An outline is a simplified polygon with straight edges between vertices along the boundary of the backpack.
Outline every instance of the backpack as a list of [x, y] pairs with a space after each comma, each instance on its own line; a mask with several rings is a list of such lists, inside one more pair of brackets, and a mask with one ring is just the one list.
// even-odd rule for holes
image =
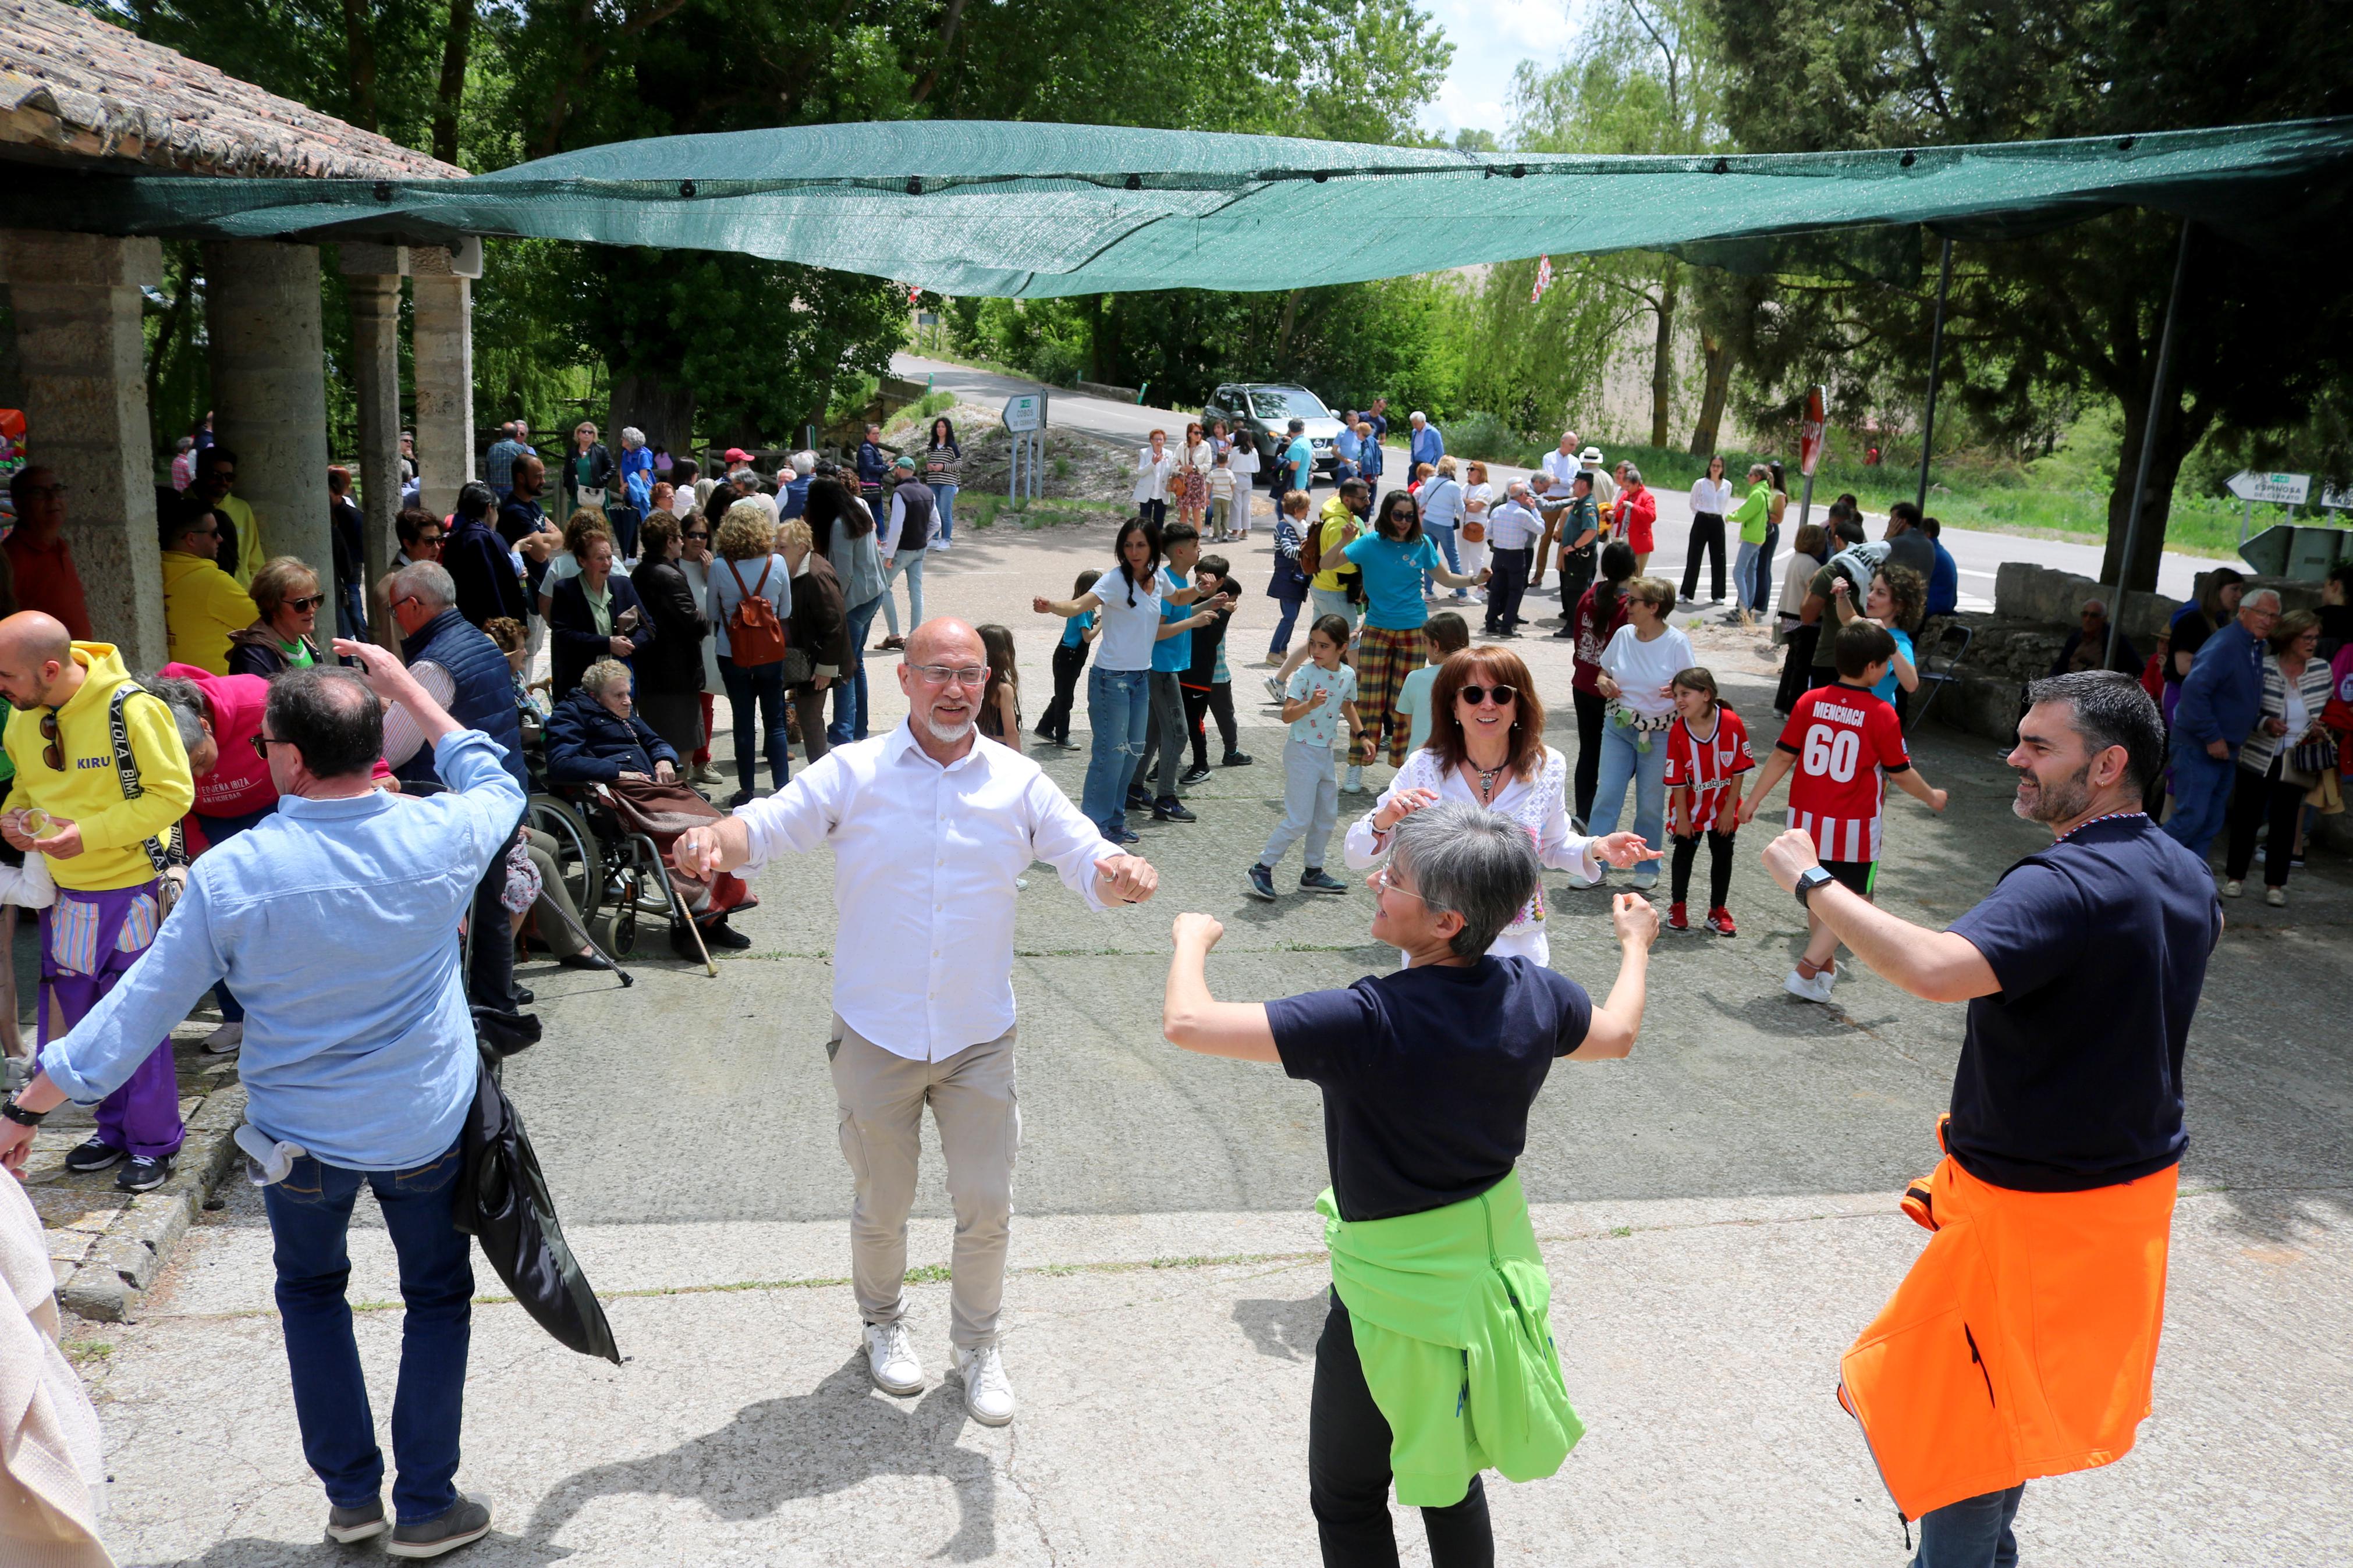
[[773, 604], [765, 597], [765, 583], [773, 563], [765, 563], [758, 581], [750, 590], [744, 587], [736, 562], [726, 563], [743, 598], [728, 616], [729, 658], [741, 667], [758, 667], [779, 662], [785, 658], [787, 646], [787, 632]]
[[1299, 569], [1303, 574], [1311, 579], [1321, 571], [1321, 544], [1322, 521], [1319, 517], [1311, 515], [1306, 521], [1306, 525], [1297, 554]]

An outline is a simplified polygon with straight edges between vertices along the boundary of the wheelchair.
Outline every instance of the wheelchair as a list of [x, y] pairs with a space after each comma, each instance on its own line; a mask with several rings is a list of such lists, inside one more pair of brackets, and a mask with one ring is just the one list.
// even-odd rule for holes
[[617, 963], [635, 950], [641, 917], [650, 916], [684, 927], [693, 922], [664, 868], [660, 850], [648, 835], [626, 830], [596, 784], [552, 784], [546, 780], [544, 747], [534, 734], [526, 733], [525, 762], [533, 784], [523, 821], [554, 839], [559, 876], [579, 911], [589, 940]]

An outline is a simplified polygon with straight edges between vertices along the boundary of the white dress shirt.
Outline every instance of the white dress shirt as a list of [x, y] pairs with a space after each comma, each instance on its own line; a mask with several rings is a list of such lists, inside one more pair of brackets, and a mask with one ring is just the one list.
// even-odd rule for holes
[[1721, 517], [1728, 515], [1734, 505], [1730, 481], [1712, 481], [1704, 475], [1693, 486], [1690, 498], [1690, 508], [1695, 513], [1704, 512]]
[[1576, 475], [1583, 471], [1579, 456], [1575, 452], [1565, 453], [1556, 450], [1546, 454], [1542, 460], [1542, 470], [1547, 477], [1549, 482], [1546, 493], [1552, 496], [1567, 497]]
[[1007, 1033], [1016, 1016], [1011, 981], [1016, 880], [1034, 861], [1044, 860], [1096, 910], [1105, 910], [1096, 862], [1121, 854], [1031, 760], [982, 736], [964, 758], [944, 768], [923, 752], [905, 720], [889, 734], [837, 748], [794, 776], [786, 789], [737, 809], [747, 828], [751, 854], [743, 872], [754, 874], [777, 853], [833, 847], [838, 928], [834, 947], [833, 1010], [861, 1037], [909, 1059], [937, 1061]]

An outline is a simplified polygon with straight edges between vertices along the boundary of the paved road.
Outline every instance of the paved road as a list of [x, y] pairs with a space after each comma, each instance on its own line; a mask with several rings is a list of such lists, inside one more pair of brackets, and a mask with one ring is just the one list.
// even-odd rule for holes
[[[1947, 528], [1940, 537], [1959, 565], [1963, 609], [1990, 610], [1998, 565], [2007, 562], [2027, 562], [2095, 578], [2100, 574], [2102, 551], [2097, 544]], [[1055, 423], [1118, 440], [1141, 442], [1152, 427], [1165, 427], [1175, 437], [1197, 413], [1129, 405], [1046, 387], [1050, 395], [1050, 416]], [[992, 406], [1012, 395], [1040, 390], [1040, 384], [902, 353], [893, 358], [893, 374], [931, 382], [976, 404]], [[1685, 558], [1690, 518], [1687, 491], [1661, 491], [1653, 571], [1678, 579]], [[2188, 598], [2196, 574], [2212, 568], [2214, 561], [2168, 552], [2161, 559], [2158, 591], [2176, 598]], [[1405, 469], [1402, 447], [1390, 449], [1385, 477], [1394, 481]], [[1526, 477], [1528, 470], [1491, 464], [1491, 473], [1499, 488], [1506, 479]], [[1907, 492], [1866, 498], [1866, 506], [1880, 507]], [[1785, 527], [1779, 565], [1786, 567], [1791, 529]]]

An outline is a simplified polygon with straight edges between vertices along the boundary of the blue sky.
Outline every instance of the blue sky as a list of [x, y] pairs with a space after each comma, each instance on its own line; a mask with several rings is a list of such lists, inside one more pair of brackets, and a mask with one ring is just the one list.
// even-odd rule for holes
[[1421, 0], [1455, 47], [1447, 80], [1421, 117], [1425, 127], [1451, 138], [1461, 127], [1484, 128], [1502, 135], [1507, 125], [1511, 74], [1521, 60], [1531, 59], [1548, 67], [1567, 53], [1575, 29], [1576, 0]]

